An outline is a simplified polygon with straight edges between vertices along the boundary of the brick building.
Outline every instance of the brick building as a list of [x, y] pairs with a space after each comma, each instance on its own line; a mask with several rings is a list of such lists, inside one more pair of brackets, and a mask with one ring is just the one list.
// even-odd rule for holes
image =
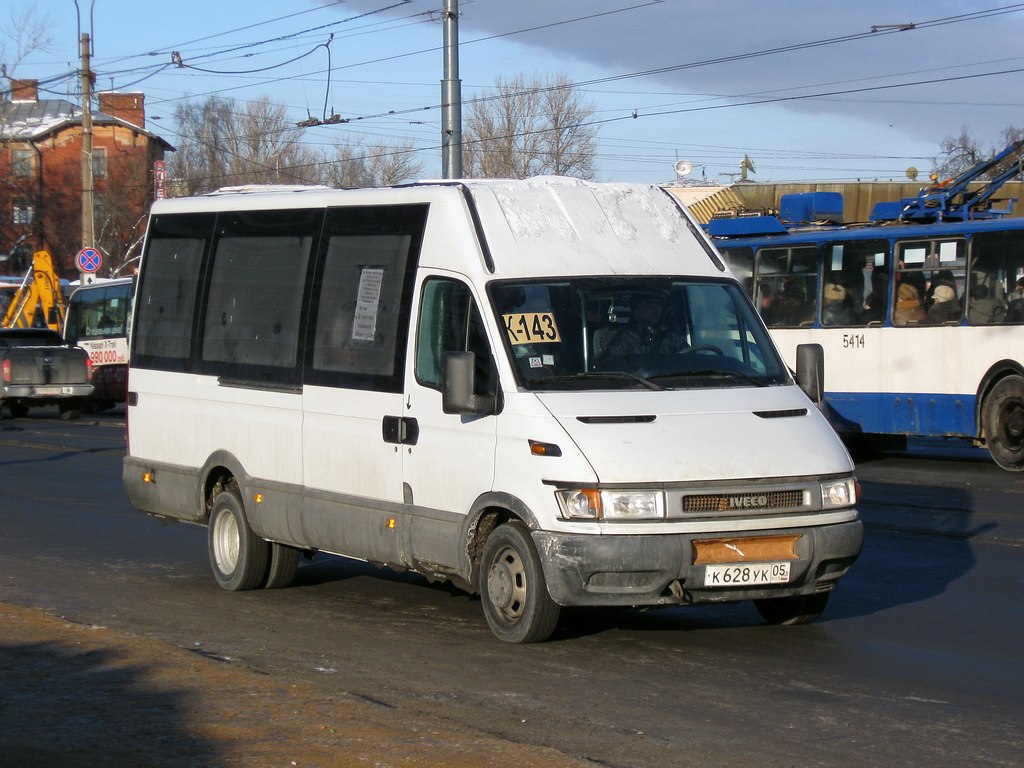
[[[34, 250], [49, 249], [63, 277], [78, 277], [73, 261], [82, 244], [82, 172], [83, 127], [81, 107], [64, 99], [40, 99], [36, 80], [11, 80], [11, 89], [0, 104], [0, 274], [23, 274]], [[120, 265], [144, 232], [148, 210], [154, 195], [154, 164], [175, 148], [145, 127], [145, 105], [143, 93], [99, 92], [98, 111], [92, 111], [93, 147], [92, 151], [95, 246], [105, 254], [104, 274]]]

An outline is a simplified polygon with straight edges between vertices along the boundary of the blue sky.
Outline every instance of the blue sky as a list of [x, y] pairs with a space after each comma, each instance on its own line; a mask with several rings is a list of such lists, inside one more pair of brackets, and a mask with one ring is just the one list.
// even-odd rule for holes
[[[694, 164], [693, 179], [730, 181], [746, 153], [754, 163], [753, 181], [871, 179], [902, 180], [909, 165], [927, 172], [943, 138], [967, 128], [985, 150], [1001, 147], [1003, 128], [1024, 125], [1024, 3], [785, 0], [460, 0], [460, 72], [464, 99], [489, 95], [496, 76], [566, 74], [594, 106], [598, 130], [598, 178], [608, 181], [670, 181], [678, 158]], [[442, 75], [440, 0], [178, 0], [79, 0], [81, 27], [73, 0], [14, 0], [0, 27], [8, 36], [29, 7], [47, 20], [52, 46], [19, 62], [14, 76], [45, 80], [46, 95], [77, 98], [78, 34], [92, 28], [96, 88], [145, 92], [148, 127], [175, 145], [174, 108], [182, 101], [217, 94], [243, 101], [266, 96], [296, 120], [336, 112], [352, 122], [305, 130], [307, 142], [326, 147], [337, 141], [410, 142], [419, 150], [425, 178], [440, 175], [440, 82]], [[13, 63], [14, 41], [4, 38], [5, 63]]]

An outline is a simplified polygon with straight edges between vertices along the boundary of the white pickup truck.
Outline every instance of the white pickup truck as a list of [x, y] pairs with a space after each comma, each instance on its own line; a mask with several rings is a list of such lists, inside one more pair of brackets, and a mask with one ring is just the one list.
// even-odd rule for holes
[[91, 364], [88, 353], [81, 348], [67, 345], [57, 332], [44, 328], [0, 329], [0, 407], [6, 406], [14, 417], [25, 417], [30, 407], [57, 404], [64, 419], [72, 419], [78, 416], [83, 399], [93, 392]]

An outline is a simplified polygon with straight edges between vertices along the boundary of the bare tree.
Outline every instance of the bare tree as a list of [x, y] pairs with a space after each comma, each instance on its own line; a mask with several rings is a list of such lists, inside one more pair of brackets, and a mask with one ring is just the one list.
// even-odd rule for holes
[[472, 100], [463, 133], [463, 163], [467, 176], [520, 178], [547, 173], [593, 178], [594, 158], [596, 151], [596, 129], [590, 122], [596, 108], [584, 100], [564, 74], [546, 78], [535, 76], [528, 80], [521, 74], [507, 80], [499, 76], [495, 82], [495, 97]]
[[228, 185], [264, 183], [309, 183], [317, 181], [319, 156], [301, 142], [302, 132], [286, 119], [283, 107], [271, 104], [267, 97], [246, 103], [242, 108], [233, 100], [212, 96], [200, 104], [184, 103], [178, 106], [175, 114], [179, 129], [178, 151], [172, 155], [168, 165], [175, 194], [196, 194]]
[[411, 143], [393, 145], [364, 145], [357, 142], [336, 144], [334, 157], [323, 164], [320, 175], [322, 182], [334, 187], [363, 187], [392, 185], [413, 180], [422, 173], [422, 163], [416, 157]]
[[963, 125], [959, 136], [947, 136], [941, 141], [939, 154], [934, 158], [934, 173], [941, 179], [954, 177], [978, 163], [984, 156], [977, 141], [971, 134], [968, 126]]
[[0, 32], [0, 75], [8, 79], [12, 78], [21, 62], [33, 52], [51, 50], [53, 43], [50, 31], [53, 26], [53, 21], [49, 14], [40, 15], [35, 3], [20, 7], [16, 5], [10, 6], [8, 24]]
[[[971, 134], [967, 125], [961, 127], [960, 136], [948, 136], [941, 141], [939, 155], [934, 159], [935, 167], [934, 173], [940, 181], [954, 177], [968, 170], [980, 162], [987, 160], [1005, 147], [1024, 138], [1024, 129], [1012, 126], [1005, 128], [1001, 133], [1002, 143], [1000, 147], [991, 149], [987, 152], [982, 150], [978, 142]], [[1011, 163], [1016, 160], [1016, 156], [1010, 156], [981, 176], [980, 180], [991, 178], [1000, 173]]]
[[333, 156], [309, 147], [303, 140], [303, 131], [286, 118], [284, 109], [265, 97], [240, 105], [233, 100], [213, 96], [200, 103], [182, 103], [175, 111], [180, 133], [176, 151], [169, 161], [168, 168], [174, 195], [189, 195], [201, 193], [227, 185], [281, 183], [319, 183], [341, 187], [363, 187], [398, 183], [413, 178], [421, 172], [422, 164], [416, 160], [412, 144], [363, 146], [359, 143], [337, 145]]
[[422, 175], [423, 165], [417, 157], [411, 141], [395, 145], [373, 145], [367, 159], [367, 163], [371, 178], [375, 186], [387, 186], [415, 180]]
[[[50, 31], [54, 26], [49, 14], [40, 15], [34, 3], [27, 5], [10, 4], [7, 22], [0, 29], [0, 75], [5, 81], [0, 88], [0, 102], [10, 102], [13, 79], [20, 64], [33, 52], [50, 50], [53, 46]], [[16, 206], [23, 207], [27, 203], [32, 212], [32, 221], [15, 227], [7, 226], [0, 227], [0, 253], [6, 255], [19, 248], [24, 252], [31, 250], [25, 242], [30, 236], [29, 227], [37, 231], [42, 202], [37, 186], [30, 180], [17, 178], [11, 171], [10, 153], [3, 153], [0, 165], [0, 210], [9, 214]], [[15, 132], [9, 130], [10, 111], [5, 104], [0, 104], [0, 142], [6, 144]]]
[[559, 175], [572, 175], [587, 179], [594, 178], [594, 159], [597, 150], [596, 139], [596, 127], [588, 124], [594, 113], [594, 106], [584, 103], [578, 92], [573, 89], [565, 76], [561, 75], [556, 78], [556, 87], [545, 90], [543, 94], [542, 110], [550, 127], [542, 137], [544, 172]]

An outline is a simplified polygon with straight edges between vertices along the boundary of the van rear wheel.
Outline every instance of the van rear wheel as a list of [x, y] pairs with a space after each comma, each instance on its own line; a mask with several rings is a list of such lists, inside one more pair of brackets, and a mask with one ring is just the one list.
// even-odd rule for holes
[[277, 543], [269, 543], [269, 564], [266, 579], [263, 587], [267, 589], [278, 589], [285, 588], [291, 585], [297, 572], [300, 552], [297, 548]]
[[489, 536], [484, 547], [480, 579], [480, 589], [485, 617], [493, 633], [503, 641], [517, 643], [541, 642], [548, 639], [557, 627], [561, 607], [552, 600], [547, 590], [540, 561], [527, 528], [522, 522], [514, 521], [499, 526]]
[[254, 533], [246, 520], [241, 499], [236, 490], [226, 490], [217, 495], [211, 510], [208, 531], [208, 547], [211, 567], [218, 583], [224, 590], [239, 591], [258, 588], [264, 583], [268, 568], [269, 544]]

